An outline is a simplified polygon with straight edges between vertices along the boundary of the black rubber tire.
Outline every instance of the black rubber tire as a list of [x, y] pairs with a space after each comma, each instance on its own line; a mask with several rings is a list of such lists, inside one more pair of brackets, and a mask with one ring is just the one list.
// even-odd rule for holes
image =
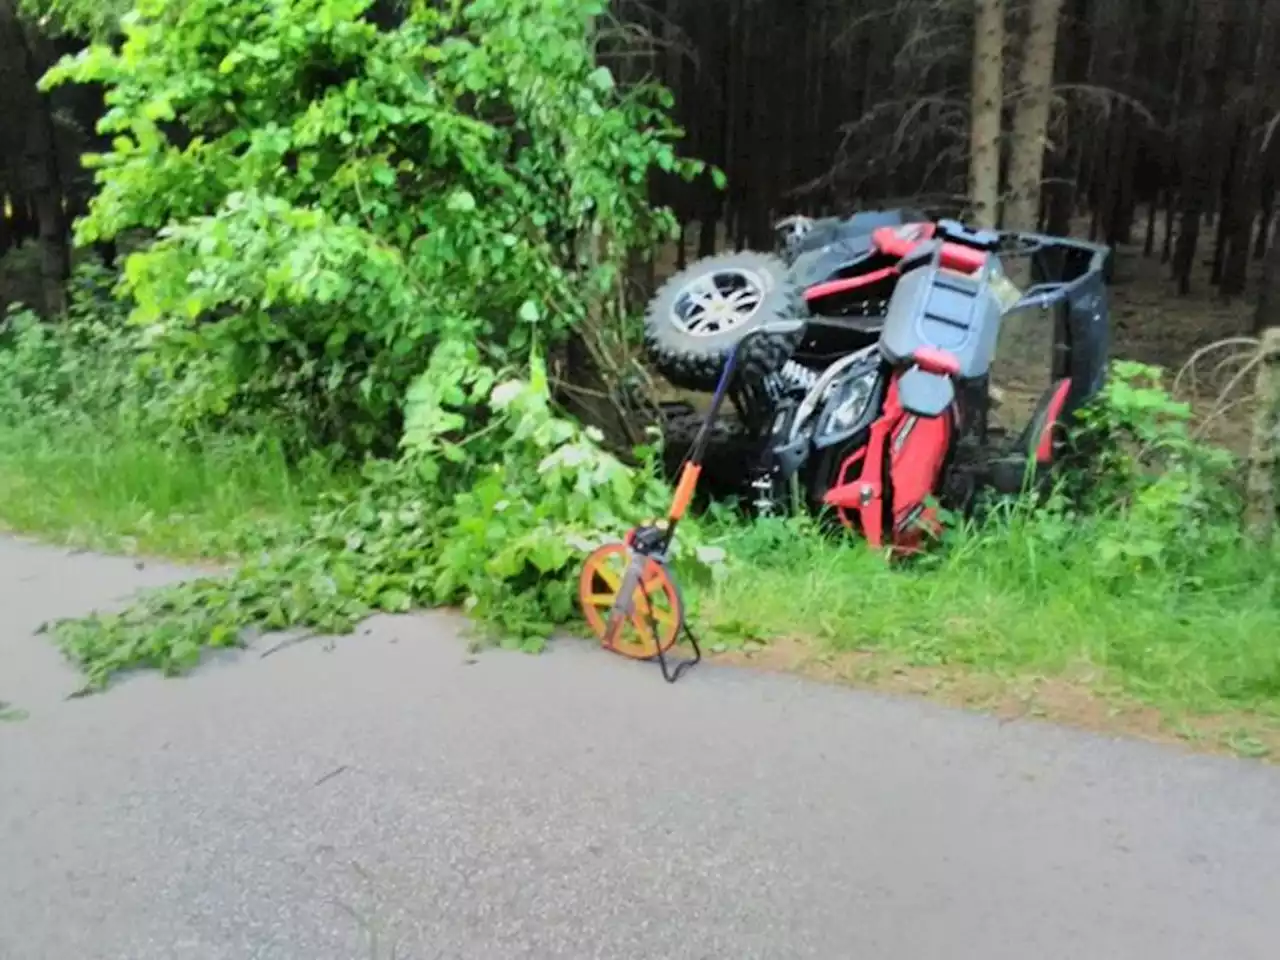
[[[742, 251], [701, 259], [670, 278], [650, 302], [644, 319], [646, 351], [655, 368], [677, 388], [699, 391], [714, 391], [731, 352], [745, 336], [765, 324], [808, 316], [801, 290], [792, 282], [785, 262], [777, 256], [753, 251]], [[704, 337], [691, 336], [671, 322], [671, 316], [684, 289], [698, 274], [738, 269], [756, 274], [767, 287], [759, 309], [748, 319], [727, 332]], [[739, 356], [737, 370], [742, 382], [757, 382], [780, 370], [791, 356], [802, 336], [797, 334], [753, 336]]]
[[[709, 499], [722, 499], [740, 495], [745, 489], [750, 468], [756, 457], [756, 446], [743, 424], [731, 417], [720, 417], [714, 423], [703, 459], [703, 471], [699, 484], [699, 505]], [[678, 477], [678, 472], [704, 422], [705, 414], [690, 407], [686, 409], [664, 411], [663, 425], [664, 445], [664, 469], [673, 483]]]

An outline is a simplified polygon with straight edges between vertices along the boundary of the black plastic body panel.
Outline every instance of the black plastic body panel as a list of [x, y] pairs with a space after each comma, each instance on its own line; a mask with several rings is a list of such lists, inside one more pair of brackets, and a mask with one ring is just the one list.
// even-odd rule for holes
[[1063, 416], [1073, 413], [1101, 391], [1106, 382], [1111, 343], [1109, 297], [1107, 287], [1107, 271], [1113, 255], [1108, 247], [1076, 239], [1023, 233], [1006, 235], [1015, 241], [1040, 247], [1031, 257], [1033, 283], [1045, 285], [1039, 295], [1033, 288], [1026, 300], [1037, 300], [1050, 312], [1054, 330], [1054, 350], [1051, 373], [1053, 381], [1070, 379], [1071, 385], [1063, 410]]

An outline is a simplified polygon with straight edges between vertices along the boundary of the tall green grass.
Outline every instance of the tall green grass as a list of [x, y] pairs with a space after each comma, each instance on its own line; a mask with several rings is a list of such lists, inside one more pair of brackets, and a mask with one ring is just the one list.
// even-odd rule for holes
[[889, 564], [859, 544], [834, 542], [814, 535], [807, 525], [770, 522], [736, 533], [730, 545], [739, 558], [736, 573], [715, 585], [704, 606], [719, 629], [730, 634], [746, 629], [762, 637], [792, 636], [834, 651], [883, 651], [920, 666], [950, 665], [1012, 675], [1060, 676], [1085, 668], [1127, 693], [1166, 709], [1205, 712], [1249, 710], [1280, 718], [1280, 551], [1249, 546], [1245, 541], [1210, 559], [1194, 581], [1103, 562], [1098, 545], [1123, 530], [1107, 530], [1108, 517], [1086, 522], [1048, 539], [1043, 522], [1033, 515], [1017, 515], [957, 534], [946, 550], [916, 565]]
[[264, 439], [217, 437], [198, 442], [171, 443], [120, 427], [85, 420], [36, 416], [28, 419], [0, 417], [0, 527], [87, 547], [162, 555], [185, 559], [230, 557], [260, 541], [272, 531], [305, 518], [320, 496], [346, 482], [319, 460], [299, 466], [288, 464], [278, 444]]

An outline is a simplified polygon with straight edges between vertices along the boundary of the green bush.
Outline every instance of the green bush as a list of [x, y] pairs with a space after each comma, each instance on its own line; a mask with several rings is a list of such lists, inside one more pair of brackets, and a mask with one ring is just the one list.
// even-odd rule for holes
[[[45, 88], [69, 82], [103, 83], [108, 109], [99, 130], [112, 138], [112, 151], [86, 159], [96, 169], [97, 195], [77, 231], [82, 242], [114, 239], [130, 231], [150, 231], [156, 240], [126, 260], [125, 291], [134, 303], [129, 321], [145, 334], [147, 367], [171, 383], [169, 416], [176, 422], [256, 430], [269, 420], [303, 449], [335, 443], [352, 456], [395, 451], [406, 390], [439, 350], [467, 343], [471, 374], [494, 382], [506, 368], [523, 368], [535, 339], [552, 346], [596, 307], [609, 312], [627, 254], [671, 232], [671, 217], [647, 206], [647, 179], [654, 168], [691, 174], [701, 167], [675, 159], [666, 91], [645, 84], [621, 91], [593, 58], [591, 24], [604, 0], [474, 0], [451, 4], [408, 2], [392, 27], [371, 20], [372, 0], [138, 0], [118, 47], [95, 45], [52, 69]], [[484, 419], [482, 404], [469, 404], [466, 419]]]
[[135, 367], [143, 349], [138, 332], [124, 325], [121, 305], [111, 296], [115, 276], [98, 264], [90, 262], [77, 266], [70, 283], [68, 316], [49, 324], [32, 311], [16, 305], [0, 320], [0, 416], [12, 419], [35, 416], [52, 417], [132, 419], [141, 415], [151, 395]]
[[[492, 399], [497, 416], [506, 418], [500, 455], [492, 465], [476, 470], [472, 487], [449, 498], [439, 495], [439, 462], [411, 453], [396, 461], [368, 461], [361, 484], [331, 495], [303, 522], [259, 535], [260, 549], [230, 575], [208, 578], [148, 593], [123, 613], [62, 622], [55, 632], [65, 651], [83, 668], [92, 684], [103, 684], [118, 670], [146, 665], [174, 672], [194, 664], [203, 647], [237, 645], [245, 628], [280, 629], [299, 626], [330, 632], [345, 631], [374, 611], [401, 612], [421, 606], [456, 605], [484, 621], [504, 643], [536, 651], [556, 625], [575, 619], [574, 586], [582, 556], [601, 542], [619, 538], [629, 525], [660, 512], [669, 497], [651, 456], [638, 472], [601, 450], [589, 431], [556, 415], [551, 405], [544, 371], [535, 358], [531, 379], [497, 384]], [[699, 572], [697, 525], [690, 523], [675, 561], [687, 575]]]
[[[139, 429], [171, 441], [227, 433], [281, 438], [288, 449], [366, 463], [364, 483], [334, 495], [312, 518], [277, 530], [236, 574], [160, 591], [121, 615], [64, 624], [57, 635], [95, 683], [135, 663], [174, 669], [190, 664], [203, 646], [235, 642], [244, 626], [344, 629], [372, 610], [400, 611], [423, 603], [464, 605], [515, 642], [532, 647], [573, 614], [572, 584], [583, 551], [662, 509], [669, 494], [649, 451], [638, 451], [638, 470], [600, 449], [599, 435], [557, 414], [543, 358], [584, 322], [617, 330], [627, 322], [620, 281], [626, 258], [672, 232], [672, 217], [646, 203], [650, 172], [696, 173], [701, 165], [676, 159], [667, 92], [645, 84], [622, 90], [594, 59], [592, 21], [606, 9], [602, 0], [473, 0], [451, 4], [408, 2], [392, 24], [374, 23], [371, 0], [138, 0], [118, 47], [94, 46], [54, 67], [44, 84], [104, 83], [111, 152], [90, 158], [99, 190], [77, 231], [80, 242], [150, 236], [126, 261], [118, 294], [129, 316], [108, 322], [102, 343], [76, 340], [100, 325], [73, 320], [64, 334], [21, 321], [8, 361], [26, 377], [13, 389], [40, 410], [65, 409], [95, 348], [122, 360], [102, 384]], [[698, 530], [691, 524], [681, 562], [691, 563]]]
[[1069, 518], [1096, 539], [1096, 566], [1100, 576], [1133, 587], [1138, 577], [1168, 583], [1197, 585], [1212, 577], [1218, 560], [1243, 546], [1240, 518], [1243, 506], [1236, 478], [1240, 466], [1228, 451], [1195, 438], [1191, 430], [1192, 411], [1187, 404], [1174, 401], [1162, 385], [1162, 370], [1128, 361], [1114, 364], [1113, 374], [1101, 396], [1084, 412], [1084, 436], [1096, 435], [1098, 454], [1084, 480], [1083, 514]]

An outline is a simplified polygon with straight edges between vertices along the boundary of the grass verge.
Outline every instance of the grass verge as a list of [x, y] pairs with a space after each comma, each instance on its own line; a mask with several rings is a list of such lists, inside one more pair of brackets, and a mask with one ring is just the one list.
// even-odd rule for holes
[[1015, 520], [999, 530], [971, 534], [939, 560], [920, 569], [893, 569], [858, 545], [836, 546], [778, 524], [757, 526], [735, 538], [742, 564], [707, 595], [701, 607], [719, 650], [746, 651], [764, 662], [785, 660], [807, 672], [1007, 711], [1022, 703], [1027, 711], [1088, 726], [1203, 742], [1207, 738], [1249, 756], [1280, 752], [1280, 554], [1246, 548], [1218, 558], [1205, 586], [1178, 585], [1157, 573], [1116, 580], [1099, 569], [1094, 533], [1085, 529], [1053, 551], [1046, 549], [1030, 521]]
[[266, 531], [305, 518], [320, 495], [344, 482], [319, 462], [302, 469], [289, 468], [278, 446], [268, 441], [218, 438], [198, 445], [161, 445], [154, 440], [78, 422], [36, 418], [20, 423], [0, 423], [0, 528], [104, 551], [161, 555], [181, 560], [232, 558]]
[[[891, 568], [859, 544], [834, 544], [793, 523], [769, 522], [721, 531], [734, 558], [731, 575], [698, 593], [698, 616], [716, 648], [727, 656], [846, 682], [918, 694], [1004, 714], [1031, 715], [1102, 729], [1280, 759], [1280, 605], [1277, 601], [1280, 559], [1274, 552], [1241, 550], [1217, 559], [1194, 590], [1157, 574], [1119, 578], [1099, 572], [1096, 536], [1083, 529], [1050, 550], [1030, 522], [1016, 520], [996, 531], [972, 533], [922, 568]], [[191, 559], [233, 557], [274, 528], [296, 523], [309, 515], [319, 497], [347, 482], [320, 465], [291, 470], [278, 448], [268, 442], [220, 439], [197, 446], [170, 447], [142, 438], [71, 422], [0, 423], [0, 527], [90, 548]]]

